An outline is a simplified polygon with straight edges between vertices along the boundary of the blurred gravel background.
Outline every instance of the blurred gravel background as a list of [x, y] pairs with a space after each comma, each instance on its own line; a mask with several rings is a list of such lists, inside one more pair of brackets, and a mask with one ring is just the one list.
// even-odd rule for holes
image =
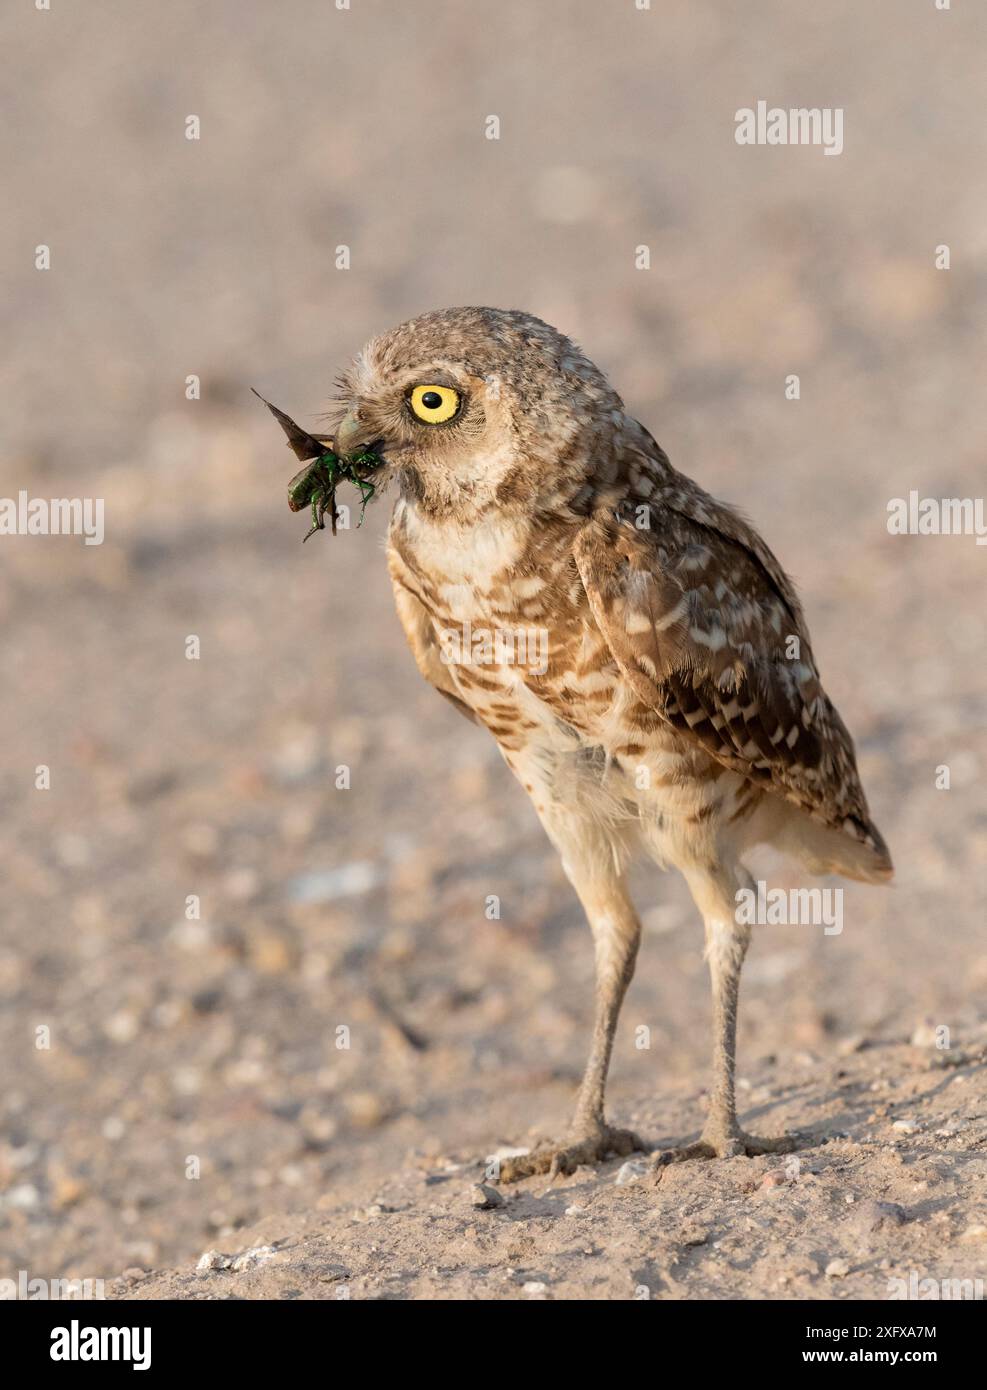
[[[50, 12], [8, 5], [4, 15], [0, 495], [105, 497], [106, 541], [0, 536], [0, 1001], [0, 1274], [97, 1276], [190, 1258], [261, 1216], [339, 1200], [384, 1178], [410, 1151], [475, 1153], [564, 1125], [588, 1040], [592, 962], [589, 934], [530, 808], [487, 739], [420, 682], [393, 613], [381, 548], [387, 505], [372, 507], [364, 529], [299, 545], [306, 524], [284, 506], [292, 459], [249, 385], [313, 426], [337, 371], [369, 335], [427, 308], [478, 302], [529, 309], [580, 340], [682, 469], [748, 511], [801, 586], [826, 684], [855, 734], [871, 805], [899, 865], [893, 892], [848, 886], [842, 937], [796, 927], [761, 930], [745, 976], [740, 1068], [778, 1056], [810, 1068], [855, 1037], [907, 1040], [924, 1019], [964, 1036], [985, 991], [985, 550], [969, 538], [889, 537], [885, 509], [892, 496], [982, 496], [987, 215], [983, 89], [987, 12], [963, 3], [938, 13], [930, 0], [765, 0], [754, 9], [700, 0], [465, 3], [193, 0], [54, 2]], [[637, 882], [647, 936], [618, 1037], [611, 1096], [616, 1115], [671, 1085], [697, 1100], [705, 1081], [709, 1013], [699, 924], [681, 882], [653, 871]], [[733, 112], [757, 103], [845, 108], [845, 150], [737, 147]], [[784, 399], [786, 374], [801, 375], [801, 401]], [[38, 764], [51, 766], [51, 791], [33, 789]], [[639, 1024], [652, 1027], [652, 1051], [634, 1049]], [[187, 375], [201, 376], [202, 400], [185, 400]], [[488, 114], [501, 116], [501, 140], [483, 138]], [[39, 243], [51, 246], [51, 270], [33, 268]], [[939, 244], [952, 248], [948, 274], [933, 266]], [[935, 790], [938, 765], [950, 765], [952, 790]], [[201, 117], [201, 140], [185, 140], [187, 115]], [[501, 921], [483, 915], [490, 893], [502, 898]], [[201, 660], [185, 660], [187, 635], [201, 638]], [[634, 269], [637, 246], [650, 246], [651, 270]], [[338, 245], [351, 247], [351, 270], [334, 268]]]

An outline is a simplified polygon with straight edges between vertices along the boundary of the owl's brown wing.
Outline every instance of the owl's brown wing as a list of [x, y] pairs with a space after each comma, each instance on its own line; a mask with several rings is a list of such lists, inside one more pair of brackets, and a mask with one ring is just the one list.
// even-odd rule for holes
[[473, 722], [478, 722], [472, 710], [464, 703], [450, 675], [448, 666], [441, 661], [441, 653], [430, 616], [421, 599], [414, 591], [414, 576], [392, 546], [388, 552], [388, 563], [397, 611], [409, 645], [421, 675], [466, 717]]
[[851, 737], [820, 683], [795, 592], [774, 556], [742, 518], [672, 471], [640, 506], [631, 498], [615, 512], [600, 513], [583, 527], [575, 546], [575, 559], [594, 616], [619, 667], [640, 700], [642, 723], [656, 715], [725, 766], [802, 807], [816, 818], [885, 854], [886, 850], [871, 822], [857, 771]]

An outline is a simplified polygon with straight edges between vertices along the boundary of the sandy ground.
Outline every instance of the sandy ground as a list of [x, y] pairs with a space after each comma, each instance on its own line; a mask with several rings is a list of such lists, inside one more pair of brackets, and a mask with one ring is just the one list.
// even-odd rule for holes
[[[0, 537], [0, 859], [4, 879], [0, 944], [0, 1275], [103, 1278], [144, 1270], [112, 1290], [139, 1296], [470, 1297], [823, 1297], [874, 1296], [900, 1271], [987, 1278], [984, 1122], [984, 865], [987, 846], [984, 551], [971, 537], [889, 536], [888, 499], [983, 492], [982, 329], [987, 283], [981, 79], [986, 16], [919, 3], [764, 3], [755, 18], [718, 4], [486, 6], [398, 5], [101, 4], [6, 13], [4, 158], [12, 193], [0, 218], [4, 269], [1, 495], [104, 497], [106, 539]], [[495, 1149], [563, 1131], [588, 1042], [593, 958], [587, 929], [531, 810], [488, 740], [419, 681], [393, 612], [381, 551], [386, 505], [372, 507], [364, 530], [299, 544], [306, 524], [283, 503], [291, 462], [250, 384], [312, 426], [338, 369], [369, 334], [430, 306], [472, 302], [526, 307], [578, 338], [682, 469], [747, 510], [800, 584], [826, 685], [854, 733], [871, 805], [899, 866], [893, 890], [847, 886], [841, 935], [805, 927], [759, 927], [743, 983], [739, 1062], [750, 1123], [812, 1132], [797, 1178], [763, 1191], [769, 1160], [688, 1166], [617, 1187], [615, 1164], [472, 1211], [472, 1164]], [[634, 881], [646, 938], [618, 1034], [610, 1096], [614, 1116], [663, 1146], [700, 1128], [710, 1016], [699, 923], [681, 881], [643, 868]], [[845, 153], [736, 146], [733, 113], [758, 100], [846, 107]], [[229, 1254], [272, 1245], [244, 1269], [191, 1273], [205, 1250]], [[488, 113], [501, 113], [502, 140], [483, 140]], [[183, 138], [188, 113], [201, 116], [201, 141]], [[784, 399], [787, 374], [801, 375], [801, 400]], [[38, 244], [52, 247], [51, 270], [33, 268]], [[351, 246], [352, 269], [335, 270], [337, 245]]]
[[[262, 1223], [221, 1248], [205, 1251], [195, 1267], [160, 1275], [129, 1271], [107, 1290], [111, 1298], [259, 1299], [832, 1299], [983, 1298], [987, 1248], [987, 1029], [981, 1028], [969, 1051], [940, 1052], [921, 1036], [915, 1046], [874, 1045], [854, 1039], [827, 1062], [808, 1056], [766, 1068], [745, 1083], [746, 1100], [761, 1125], [804, 1127], [809, 1142], [796, 1156], [653, 1168], [646, 1157], [579, 1170], [569, 1178], [501, 1188], [461, 1155], [420, 1153], [356, 1202], [329, 1201], [327, 1210]], [[688, 1129], [696, 1096], [683, 1093], [633, 1110], [633, 1123], [674, 1136]]]

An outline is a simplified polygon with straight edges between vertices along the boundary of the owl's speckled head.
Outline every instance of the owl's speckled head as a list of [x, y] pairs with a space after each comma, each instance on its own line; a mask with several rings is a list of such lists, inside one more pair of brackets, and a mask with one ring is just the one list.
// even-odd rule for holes
[[576, 493], [585, 484], [589, 468], [622, 415], [622, 403], [595, 365], [565, 336], [537, 318], [519, 311], [466, 307], [425, 313], [370, 341], [340, 381], [342, 414], [333, 433], [340, 453], [371, 446], [386, 462], [382, 480], [396, 476], [404, 494], [432, 515], [465, 518], [491, 505], [536, 508]]

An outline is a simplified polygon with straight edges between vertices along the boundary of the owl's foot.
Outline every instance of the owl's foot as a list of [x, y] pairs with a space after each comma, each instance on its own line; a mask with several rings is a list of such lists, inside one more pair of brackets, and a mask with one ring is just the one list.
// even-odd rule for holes
[[728, 1133], [704, 1133], [697, 1142], [661, 1151], [654, 1155], [653, 1167], [659, 1170], [672, 1164], [695, 1159], [731, 1158], [739, 1156], [753, 1157], [766, 1154], [791, 1152], [807, 1143], [804, 1137], [796, 1134], [787, 1134], [775, 1137], [765, 1138], [748, 1134], [742, 1130], [738, 1129]]
[[505, 1183], [516, 1182], [535, 1175], [547, 1174], [552, 1178], [573, 1173], [579, 1166], [600, 1163], [611, 1157], [625, 1157], [636, 1150], [644, 1150], [648, 1148], [632, 1131], [603, 1126], [586, 1135], [572, 1136], [562, 1145], [546, 1144], [538, 1146], [528, 1154], [507, 1158], [501, 1161], [498, 1181]]

